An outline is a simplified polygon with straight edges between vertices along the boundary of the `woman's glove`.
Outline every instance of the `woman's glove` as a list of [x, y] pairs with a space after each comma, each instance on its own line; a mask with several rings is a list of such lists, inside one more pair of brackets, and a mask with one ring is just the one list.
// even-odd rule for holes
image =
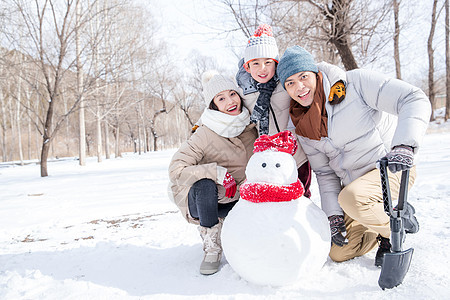
[[224, 179], [223, 184], [222, 184], [225, 188], [226, 189], [225, 196], [229, 198], [233, 198], [235, 195], [237, 189], [235, 179], [227, 172]]
[[332, 243], [336, 244], [336, 245], [341, 247], [347, 244], [348, 244], [348, 239], [345, 238], [346, 234], [347, 234], [344, 219], [345, 218], [341, 215], [334, 215], [329, 217], [328, 216], [331, 231], [331, 235]]
[[387, 158], [388, 162], [388, 167], [390, 171], [394, 173], [398, 171], [403, 171], [409, 169], [413, 167], [414, 155], [412, 147], [405, 145], [400, 145], [394, 147], [392, 151], [388, 153], [385, 157]]

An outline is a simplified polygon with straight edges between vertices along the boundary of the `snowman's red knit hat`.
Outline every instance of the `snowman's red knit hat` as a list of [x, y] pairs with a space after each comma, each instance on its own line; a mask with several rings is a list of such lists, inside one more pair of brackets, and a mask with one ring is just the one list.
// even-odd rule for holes
[[293, 135], [290, 131], [286, 130], [271, 136], [267, 135], [261, 135], [254, 143], [254, 148], [253, 153], [269, 150], [288, 153], [292, 155], [296, 152], [297, 148], [297, 141]]

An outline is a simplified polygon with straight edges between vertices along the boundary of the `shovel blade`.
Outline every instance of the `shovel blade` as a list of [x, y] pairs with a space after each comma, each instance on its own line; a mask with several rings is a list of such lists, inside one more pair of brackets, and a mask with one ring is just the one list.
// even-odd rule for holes
[[387, 288], [393, 288], [401, 284], [405, 276], [408, 271], [411, 261], [413, 252], [413, 248], [403, 251], [391, 253], [385, 253], [380, 276], [378, 282], [379, 285], [383, 290]]

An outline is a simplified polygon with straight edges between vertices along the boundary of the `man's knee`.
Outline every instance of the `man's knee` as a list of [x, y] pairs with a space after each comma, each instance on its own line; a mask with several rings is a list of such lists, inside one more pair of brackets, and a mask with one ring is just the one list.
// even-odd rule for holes
[[338, 202], [343, 210], [346, 211], [350, 209], [354, 209], [357, 201], [356, 202], [357, 196], [357, 192], [353, 186], [354, 185], [350, 185], [341, 190], [341, 191], [338, 196]]
[[333, 244], [330, 250], [329, 257], [335, 262], [342, 262], [346, 261], [355, 257], [356, 256], [352, 253], [349, 253], [348, 249], [347, 248], [349, 247], [341, 247]]

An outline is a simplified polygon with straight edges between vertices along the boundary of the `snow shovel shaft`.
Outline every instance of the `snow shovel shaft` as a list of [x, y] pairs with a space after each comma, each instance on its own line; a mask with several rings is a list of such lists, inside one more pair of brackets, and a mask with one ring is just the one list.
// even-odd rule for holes
[[391, 239], [392, 251], [391, 253], [385, 253], [383, 261], [382, 268], [378, 283], [383, 290], [386, 288], [392, 288], [401, 284], [407, 272], [408, 272], [412, 257], [413, 252], [412, 248], [402, 251], [402, 246], [403, 238], [405, 233], [402, 221], [402, 217], [407, 201], [407, 195], [409, 176], [409, 170], [402, 171], [401, 181], [397, 208], [394, 210], [392, 203], [387, 170], [388, 162], [386, 158], [380, 159], [380, 171], [383, 199], [385, 212], [390, 216]]

